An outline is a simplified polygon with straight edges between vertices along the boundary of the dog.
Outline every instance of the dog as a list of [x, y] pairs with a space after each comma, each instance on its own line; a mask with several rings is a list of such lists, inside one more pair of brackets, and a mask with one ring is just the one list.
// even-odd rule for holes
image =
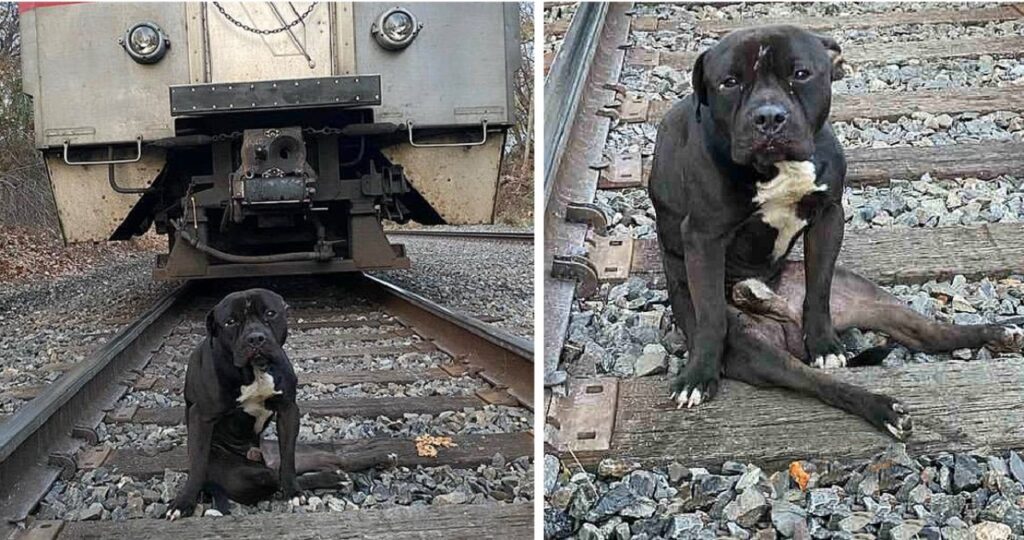
[[[305, 490], [336, 485], [341, 481], [340, 458], [326, 452], [303, 449], [297, 460], [296, 444], [299, 427], [299, 411], [296, 401], [298, 379], [283, 347], [288, 335], [285, 300], [267, 289], [251, 289], [228, 294], [206, 316], [206, 337], [192, 353], [187, 367], [184, 390], [189, 468], [188, 479], [169, 507], [166, 516], [170, 520], [192, 515], [201, 492], [211, 495], [216, 510], [223, 514], [229, 514], [229, 499], [251, 505], [278, 492], [288, 499]], [[271, 419], [276, 417], [278, 442], [264, 441], [261, 436]]]
[[[934, 322], [910, 310], [890, 294], [864, 278], [835, 265], [844, 235], [843, 193], [846, 171], [845, 155], [828, 122], [831, 104], [831, 83], [843, 76], [842, 50], [835, 40], [786, 24], [735, 30], [697, 58], [692, 71], [692, 94], [674, 105], [659, 125], [648, 189], [657, 215], [657, 228], [672, 309], [687, 338], [690, 359], [669, 388], [679, 407], [693, 407], [715, 396], [722, 375], [758, 386], [775, 386], [793, 389], [857, 415], [901, 440], [913, 431], [909, 411], [900, 401], [839, 382], [816, 369], [881, 363], [890, 348], [873, 348], [849, 360], [837, 333], [851, 327], [881, 331], [911, 349], [934, 352], [988, 346], [998, 350], [1019, 350], [1022, 339], [1020, 327], [995, 325], [956, 326]], [[803, 238], [805, 261], [796, 263], [786, 260], [797, 238]]]

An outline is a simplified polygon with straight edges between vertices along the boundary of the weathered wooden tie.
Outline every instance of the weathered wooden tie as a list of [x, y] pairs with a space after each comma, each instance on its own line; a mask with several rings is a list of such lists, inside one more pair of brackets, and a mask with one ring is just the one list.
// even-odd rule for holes
[[[880, 119], [893, 119], [919, 112], [934, 114], [955, 114], [965, 112], [984, 114], [1000, 111], [1024, 111], [1024, 102], [1021, 98], [1021, 89], [1017, 87], [1001, 87], [997, 88], [966, 88], [951, 90], [925, 90], [902, 93], [872, 93], [860, 95], [842, 94], [833, 94], [830, 118], [832, 122], [850, 121], [857, 118]], [[676, 102], [664, 100], [650, 102], [648, 110], [648, 122], [656, 125]]]
[[[449, 466], [459, 468], [468, 468], [491, 463], [495, 454], [500, 454], [510, 460], [525, 456], [532, 455], [533, 437], [530, 433], [518, 432], [480, 435], [452, 435], [451, 439], [455, 446], [437, 448], [437, 457], [419, 456], [414, 439], [391, 438], [353, 439], [311, 444], [300, 442], [300, 446], [309, 447], [339, 455], [342, 470], [353, 472], [376, 467], [418, 467]], [[162, 474], [165, 469], [180, 471], [188, 469], [187, 449], [182, 445], [154, 455], [141, 450], [129, 449], [116, 449], [109, 452], [94, 450], [101, 458], [90, 463], [92, 469], [101, 466], [139, 478], [147, 478]]]
[[[615, 407], [604, 406], [600, 414], [614, 414], [610, 433], [593, 429], [602, 423], [593, 418], [583, 427], [595, 433], [560, 432], [556, 445], [567, 462], [577, 458], [586, 466], [594, 466], [604, 457], [634, 459], [650, 467], [676, 461], [691, 466], [717, 466], [727, 460], [755, 463], [766, 467], [783, 467], [792, 460], [808, 459], [851, 460], [867, 458], [887, 447], [894, 439], [857, 417], [786, 390], [757, 388], [731, 380], [723, 381], [718, 397], [694, 409], [678, 409], [668, 396], [669, 380], [664, 377], [598, 381], [607, 393], [615, 395]], [[913, 419], [913, 435], [907, 444], [912, 455], [964, 451], [985, 447], [997, 450], [1024, 446], [1024, 411], [1019, 402], [1024, 392], [1024, 358], [1007, 358], [988, 361], [912, 364], [896, 368], [880, 367], [829, 370], [830, 374], [844, 381], [900, 399], [908, 407]], [[561, 416], [560, 424], [577, 427], [582, 421], [572, 418], [574, 406], [554, 407], [550, 415]], [[570, 389], [595, 383], [588, 380], [570, 381]], [[583, 408], [579, 414], [596, 414]]]
[[[331, 416], [358, 417], [370, 417], [385, 416], [391, 418], [397, 418], [407, 413], [436, 415], [447, 411], [460, 411], [466, 408], [478, 408], [484, 405], [483, 400], [475, 396], [389, 397], [376, 398], [354, 397], [299, 401], [300, 413], [318, 417]], [[106, 420], [113, 423], [133, 423], [167, 425], [178, 425], [184, 423], [184, 407], [180, 406], [159, 408], [142, 408], [130, 406], [108, 413]]]
[[[52, 538], [60, 540], [106, 540], [116, 538], [130, 538], [134, 540], [180, 539], [185, 538], [199, 540], [228, 539], [234, 540], [276, 538], [291, 540], [315, 538], [348, 539], [383, 538], [398, 540], [445, 540], [453, 538], [497, 539], [533, 537], [533, 515], [532, 504], [503, 504], [402, 507], [341, 513], [329, 512], [280, 515], [272, 514], [186, 519], [171, 522], [155, 519], [128, 520], [123, 522], [105, 521], [81, 522], [37, 522], [33, 527], [34, 538]], [[56, 534], [46, 529], [57, 529]]]
[[[1024, 271], [1024, 245], [1021, 241], [1021, 226], [1017, 224], [991, 224], [976, 227], [912, 228], [889, 228], [860, 230], [845, 237], [838, 264], [880, 284], [919, 283], [934, 279], [948, 279], [960, 273], [969, 279], [987, 277], [993, 279]], [[656, 239], [634, 240], [631, 274], [647, 274], [656, 284], [664, 282], [660, 249]], [[799, 243], [793, 257], [802, 258]]]

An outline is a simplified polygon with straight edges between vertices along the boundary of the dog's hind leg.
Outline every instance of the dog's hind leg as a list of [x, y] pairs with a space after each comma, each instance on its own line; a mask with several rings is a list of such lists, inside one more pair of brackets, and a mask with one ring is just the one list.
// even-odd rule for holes
[[[759, 335], [764, 328], [758, 325], [775, 323], [760, 321], [733, 308], [729, 314], [729, 326], [725, 359], [725, 377], [761, 387], [777, 387], [789, 389], [818, 399], [824, 403], [859, 416], [878, 428], [901, 440], [907, 439], [912, 431], [912, 423], [907, 409], [899, 402], [893, 398], [838, 381], [825, 372], [811, 368], [795, 357], [766, 341]], [[771, 332], [778, 331], [773, 328], [767, 328]]]
[[946, 352], [958, 349], [987, 347], [995, 352], [1020, 351], [1024, 345], [1024, 330], [1015, 325], [991, 324], [979, 324], [961, 325], [940, 322], [922, 315], [905, 305], [900, 299], [866, 279], [850, 271], [837, 271], [834, 285], [849, 295], [853, 293], [857, 296], [854, 304], [842, 312], [843, 326], [876, 331], [888, 334], [896, 341], [910, 349], [929, 353]]
[[212, 498], [214, 508], [223, 515], [230, 515], [230, 501], [227, 493], [221, 485], [209, 481], [203, 488]]
[[[909, 308], [898, 298], [866, 278], [843, 268], [836, 268], [832, 284], [832, 315], [835, 328], [839, 331], [853, 328], [883, 332], [909, 349], [926, 352], [946, 352], [961, 348], [977, 348], [985, 346], [994, 351], [1020, 351], [1024, 346], [1024, 330], [1013, 324], [958, 325], [939, 322], [924, 316]], [[775, 293], [786, 300], [790, 312], [797, 311], [805, 296], [803, 269], [801, 263], [793, 261], [785, 266], [774, 289]]]

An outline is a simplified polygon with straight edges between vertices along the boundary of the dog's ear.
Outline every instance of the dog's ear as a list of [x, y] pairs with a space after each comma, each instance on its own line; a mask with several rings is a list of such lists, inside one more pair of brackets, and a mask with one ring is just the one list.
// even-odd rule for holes
[[704, 83], [704, 61], [707, 51], [700, 53], [693, 66], [691, 84], [694, 96], [694, 103], [697, 122], [701, 119], [700, 109], [702, 105], [706, 106], [708, 104], [706, 87]]
[[824, 35], [818, 35], [819, 38], [826, 50], [831, 61], [831, 80], [836, 81], [841, 80], [845, 75], [844, 67], [845, 63], [842, 54], [842, 49], [836, 40], [830, 36]]
[[290, 310], [290, 306], [282, 299], [282, 310], [280, 315], [281, 319], [281, 326], [282, 330], [280, 336], [275, 336], [278, 340], [279, 345], [283, 346], [287, 340], [288, 332], [288, 326], [287, 321], [288, 317], [288, 313]]
[[208, 313], [206, 317], [206, 328], [208, 336], [212, 337], [216, 337], [218, 329], [213, 308]]

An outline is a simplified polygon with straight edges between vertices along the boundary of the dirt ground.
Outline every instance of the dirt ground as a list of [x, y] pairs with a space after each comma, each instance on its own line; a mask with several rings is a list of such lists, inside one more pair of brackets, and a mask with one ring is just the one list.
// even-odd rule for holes
[[112, 255], [141, 251], [154, 251], [164, 244], [161, 238], [149, 235], [132, 241], [91, 243], [65, 246], [57, 234], [48, 231], [0, 225], [0, 283], [15, 283], [40, 279], [51, 279], [63, 276], [85, 272], [103, 262]]

